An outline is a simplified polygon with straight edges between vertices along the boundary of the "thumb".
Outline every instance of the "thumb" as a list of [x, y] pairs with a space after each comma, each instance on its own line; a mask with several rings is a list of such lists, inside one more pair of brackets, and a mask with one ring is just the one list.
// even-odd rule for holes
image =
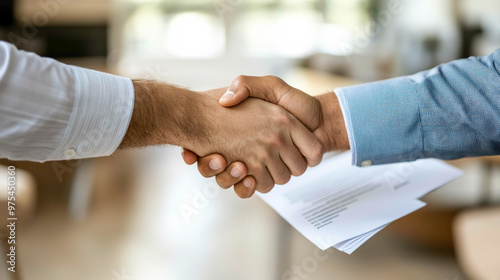
[[277, 104], [283, 95], [290, 89], [289, 85], [279, 78], [274, 76], [267, 76], [261, 77], [241, 75], [234, 79], [225, 94], [220, 98], [219, 103], [225, 107], [235, 106], [250, 97], [257, 98], [272, 103]]
[[250, 96], [250, 92], [248, 88], [242, 81], [243, 80], [249, 78], [244, 76], [239, 76], [234, 79], [224, 95], [219, 99], [219, 102], [222, 106], [227, 107], [235, 106], [245, 100]]
[[309, 95], [299, 90], [288, 85], [280, 78], [272, 76], [259, 77], [245, 76], [238, 76], [231, 84], [229, 88], [219, 101], [222, 106], [227, 107], [234, 106], [240, 103], [249, 97], [259, 98], [265, 101], [279, 105], [293, 115], [306, 126], [309, 130], [313, 130], [317, 128], [321, 120], [321, 106], [317, 100]]

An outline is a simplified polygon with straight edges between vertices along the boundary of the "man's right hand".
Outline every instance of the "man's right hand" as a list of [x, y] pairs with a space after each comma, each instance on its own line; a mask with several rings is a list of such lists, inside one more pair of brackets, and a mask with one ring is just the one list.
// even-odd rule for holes
[[[272, 76], [260, 77], [239, 76], [234, 80], [226, 93], [219, 101], [222, 106], [229, 107], [237, 105], [249, 97], [255, 97], [279, 105], [295, 116], [319, 138], [324, 147], [325, 151], [349, 149], [349, 144], [342, 114], [336, 95], [332, 92], [315, 98], [297, 89], [290, 86], [280, 79]], [[212, 159], [223, 160], [220, 155], [214, 154], [199, 158], [192, 152], [188, 150], [183, 150], [183, 157], [186, 163], [192, 164], [198, 161], [198, 167], [201, 174], [207, 177], [216, 176], [218, 184], [225, 188], [234, 185], [236, 193], [241, 197], [249, 197], [249, 193], [242, 186], [244, 182], [246, 186], [255, 183], [250, 176], [242, 180], [231, 175], [232, 170], [246, 170], [245, 165], [240, 162], [232, 162], [223, 172], [221, 168], [217, 170], [210, 168], [210, 163]]]
[[[205, 131], [196, 137], [197, 141], [187, 141], [184, 147], [188, 148], [200, 155], [208, 155], [215, 152], [221, 153], [228, 162], [243, 161], [246, 166], [237, 171], [232, 170], [231, 175], [242, 179], [247, 173], [253, 176], [257, 184], [254, 188], [260, 192], [268, 192], [277, 184], [284, 184], [289, 181], [291, 175], [297, 176], [303, 174], [308, 166], [314, 166], [320, 163], [323, 152], [323, 148], [318, 138], [291, 114], [281, 107], [255, 98], [244, 101], [238, 106], [227, 108], [220, 106], [219, 99], [228, 90], [224, 88], [197, 93], [193, 97], [192, 103], [201, 103], [198, 107], [193, 104], [192, 108], [199, 108], [197, 121], [191, 122], [193, 131]], [[219, 175], [221, 187], [231, 187], [223, 184], [224, 179]], [[251, 193], [252, 188], [245, 188], [247, 193]], [[221, 164], [213, 166], [226, 167]]]

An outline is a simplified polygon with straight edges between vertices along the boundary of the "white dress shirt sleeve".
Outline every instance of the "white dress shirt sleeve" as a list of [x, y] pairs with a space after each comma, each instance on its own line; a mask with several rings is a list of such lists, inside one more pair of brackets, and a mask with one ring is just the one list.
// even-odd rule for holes
[[43, 161], [97, 157], [110, 155], [117, 149], [127, 130], [132, 115], [134, 100], [134, 88], [130, 79], [63, 64], [52, 59], [40, 57], [32, 53], [17, 50], [13, 45], [0, 41], [0, 158], [7, 158], [11, 160]]

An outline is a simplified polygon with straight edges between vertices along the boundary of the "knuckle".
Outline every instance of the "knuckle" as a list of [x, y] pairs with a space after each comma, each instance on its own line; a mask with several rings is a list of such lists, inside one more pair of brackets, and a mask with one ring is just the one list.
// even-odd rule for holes
[[273, 115], [274, 113], [274, 120], [277, 125], [288, 127], [289, 126], [292, 124], [292, 120], [291, 115], [286, 112], [283, 108], [276, 106], [274, 109]]
[[275, 182], [274, 184], [273, 178], [269, 175], [265, 176], [258, 176], [256, 179], [256, 190], [261, 193], [266, 193], [270, 191], [274, 186]]
[[285, 184], [290, 181], [291, 177], [291, 176], [290, 172], [284, 171], [280, 174], [279, 173], [278, 178], [275, 179], [276, 184], [282, 185]]
[[248, 174], [260, 174], [265, 171], [263, 165], [256, 161], [252, 161], [254, 162], [248, 164], [247, 166], [248, 170]]
[[266, 140], [267, 145], [272, 148], [276, 148], [280, 147], [284, 143], [284, 139], [283, 138], [280, 134], [275, 133], [271, 133]]
[[322, 158], [323, 154], [323, 148], [321, 144], [316, 144], [318, 145], [313, 145], [310, 150], [310, 158], [315, 162], [320, 162]]
[[294, 171], [293, 175], [295, 176], [299, 176], [303, 174], [304, 174], [307, 169], [307, 163], [303, 162], [301, 162], [296, 168]]
[[266, 183], [262, 185], [259, 191], [260, 193], [264, 193], [264, 194], [269, 192], [273, 189], [274, 185], [275, 184], [268, 182], [270, 183]]
[[259, 152], [257, 157], [259, 162], [259, 166], [256, 168], [260, 171], [261, 171], [265, 168], [263, 167], [270, 159], [270, 155], [268, 151], [266, 150], [261, 150], [263, 151]]
[[254, 152], [252, 156], [252, 160], [247, 161], [250, 163], [246, 166], [253, 172], [257, 171], [261, 171], [263, 170], [263, 166], [269, 161], [271, 157], [271, 153], [273, 148], [271, 144], [266, 139], [262, 144], [263, 146], [258, 148], [257, 151]]
[[275, 103], [279, 101], [285, 92], [287, 92], [290, 88], [290, 87], [285, 81], [278, 77], [274, 76], [266, 76], [266, 82], [268, 85], [272, 87], [273, 91], [272, 99]]
[[284, 83], [284, 81], [280, 78], [276, 76], [275, 76], [270, 75], [266, 76], [266, 79], [270, 82], [275, 85], [280, 85]]
[[233, 85], [236, 86], [242, 86], [242, 85], [246, 84], [246, 83], [248, 79], [248, 77], [244, 75], [240, 75], [236, 77], [233, 81]]
[[247, 172], [248, 174], [255, 173], [258, 169], [260, 166], [258, 159], [258, 154], [254, 153], [253, 152], [245, 162], [247, 168]]
[[264, 142], [273, 136], [274, 132], [268, 127], [266, 127], [259, 130], [258, 134], [258, 138], [259, 140]]

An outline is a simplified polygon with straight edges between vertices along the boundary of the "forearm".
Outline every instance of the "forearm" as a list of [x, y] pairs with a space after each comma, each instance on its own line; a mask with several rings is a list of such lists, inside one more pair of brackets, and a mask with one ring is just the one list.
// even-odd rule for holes
[[200, 114], [202, 110], [202, 103], [197, 93], [186, 89], [163, 83], [153, 81], [137, 80], [133, 81], [135, 92], [135, 98], [133, 114], [126, 134], [119, 148], [143, 147], [147, 146], [164, 145], [171, 145], [182, 146], [189, 149], [193, 149], [196, 142], [206, 134], [205, 127], [202, 123], [204, 121]]

